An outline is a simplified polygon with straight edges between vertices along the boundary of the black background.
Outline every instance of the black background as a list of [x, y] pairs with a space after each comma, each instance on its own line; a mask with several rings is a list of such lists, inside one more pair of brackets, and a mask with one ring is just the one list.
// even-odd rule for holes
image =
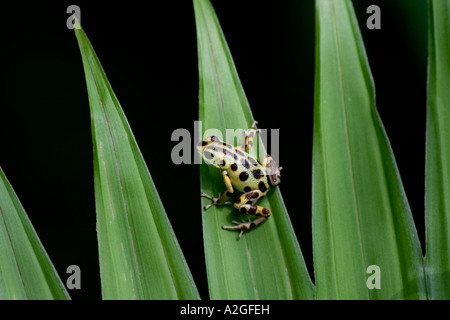
[[[22, 203], [59, 274], [65, 283], [67, 266], [75, 264], [81, 267], [82, 289], [69, 291], [72, 299], [101, 299], [96, 237], [92, 147], [89, 107], [82, 63], [74, 32], [66, 28], [67, 6], [77, 4], [81, 10], [81, 23], [92, 43], [127, 117], [147, 164], [202, 297], [208, 297], [201, 224], [199, 170], [197, 165], [173, 165], [170, 152], [176, 143], [171, 141], [171, 133], [179, 127], [194, 131], [193, 122], [198, 119], [198, 71], [194, 13], [191, 1], [113, 2], [104, 3], [63, 2], [26, 4], [2, 7], [2, 60], [4, 81], [0, 106], [0, 164]], [[284, 169], [281, 190], [309, 270], [313, 278], [311, 219], [311, 172], [314, 84], [315, 16], [313, 0], [282, 1], [213, 1], [215, 8], [253, 112], [261, 128], [280, 128], [280, 164]], [[378, 108], [394, 151], [422, 244], [424, 244], [424, 182], [427, 57], [427, 23], [426, 0], [356, 0], [354, 4], [375, 82]], [[381, 30], [367, 30], [366, 25], [366, 7], [375, 3], [381, 7]]]

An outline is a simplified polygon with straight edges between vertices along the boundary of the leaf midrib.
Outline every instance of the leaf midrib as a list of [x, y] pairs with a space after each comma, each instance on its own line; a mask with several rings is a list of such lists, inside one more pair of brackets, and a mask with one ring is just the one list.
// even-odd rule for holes
[[[367, 266], [364, 247], [362, 240], [361, 229], [361, 223], [360, 210], [357, 198], [356, 189], [356, 185], [354, 173], [353, 159], [351, 150], [351, 146], [349, 137], [348, 118], [347, 114], [348, 110], [346, 101], [345, 96], [345, 83], [343, 77], [341, 57], [341, 53], [339, 35], [337, 31], [337, 25], [336, 21], [337, 19], [334, 1], [330, 1], [331, 5], [331, 9], [333, 16], [332, 22], [333, 21], [335, 36], [335, 41], [337, 53], [337, 57], [338, 73], [340, 80], [341, 89], [342, 95], [342, 104], [344, 111], [344, 119], [346, 144], [348, 156], [350, 164], [350, 171], [352, 187], [352, 193], [354, 201], [357, 224], [358, 228], [357, 228], [359, 243], [360, 248], [363, 262], [363, 265]], [[368, 292], [370, 299], [372, 299], [372, 295], [370, 291]], [[338, 294], [340, 297], [339, 290], [338, 290]], [[335, 278], [338, 280], [338, 277]]]
[[[120, 169], [118, 165], [116, 153], [116, 149], [114, 140], [112, 136], [111, 128], [109, 119], [107, 115], [102, 97], [99, 91], [99, 87], [96, 79], [94, 75], [93, 69], [89, 60], [89, 57], [83, 44], [83, 49], [86, 59], [96, 91], [99, 100], [104, 114], [104, 118], [107, 125], [108, 131], [108, 135], [113, 149], [115, 164], [115, 169], [119, 179], [121, 190], [121, 199], [124, 206], [128, 224], [129, 224], [128, 217], [128, 210], [126, 202], [123, 196], [123, 190], [122, 177]], [[136, 250], [136, 245], [132, 234], [130, 228], [127, 228], [128, 230], [130, 240], [132, 244], [133, 251], [136, 265], [138, 274], [139, 274], [139, 263]], [[139, 285], [142, 293], [143, 291], [142, 285], [140, 281], [136, 281]], [[136, 293], [134, 289], [135, 286], [133, 284], [133, 295], [136, 300]], [[109, 190], [111, 189], [109, 183], [107, 183], [108, 189]], [[131, 277], [132, 283], [135, 283], [132, 279], [132, 274]], [[126, 263], [126, 257], [125, 260]]]
[[[202, 1], [196, 1], [199, 5], [200, 11], [202, 15], [205, 27], [204, 29], [206, 33], [208, 41], [208, 48], [213, 62], [216, 82], [219, 89], [219, 97], [221, 105], [221, 110], [220, 108], [221, 113], [220, 120], [225, 121], [223, 100], [221, 90], [221, 85], [217, 70], [214, 52], [212, 48], [212, 44], [208, 22], [205, 15]], [[223, 270], [226, 270], [224, 255], [224, 249], [222, 245], [220, 245], [221, 255], [222, 259], [220, 259], [222, 266]], [[230, 293], [229, 282], [227, 278], [227, 272], [224, 272], [225, 281], [226, 285], [227, 296], [230, 297]], [[214, 207], [214, 214], [215, 220], [216, 228], [218, 231], [220, 227], [217, 215], [217, 211]], [[205, 110], [205, 102], [203, 98], [203, 107]], [[221, 241], [221, 237], [222, 236], [218, 235], [220, 243]], [[204, 81], [203, 77], [201, 81]]]
[[[448, 176], [447, 166], [443, 165], [446, 163], [446, 156], [447, 152], [444, 152], [446, 144], [441, 141], [445, 141], [444, 134], [444, 130], [442, 130], [442, 124], [440, 120], [444, 118], [440, 116], [441, 111], [440, 104], [441, 106], [440, 99], [436, 99], [439, 95], [438, 90], [438, 79], [437, 72], [438, 74], [439, 53], [436, 49], [439, 45], [436, 25], [434, 21], [435, 13], [434, 15], [435, 8], [433, 5], [432, 1], [430, 1], [431, 10], [430, 15], [432, 32], [431, 39], [431, 45], [435, 48], [430, 48], [433, 53], [432, 59], [434, 60], [434, 70], [430, 70], [430, 77], [432, 73], [434, 87], [432, 90], [434, 106], [430, 111], [430, 116], [435, 120], [434, 123], [435, 132], [433, 134], [435, 135], [437, 144], [436, 148], [440, 151], [439, 156], [440, 161], [436, 161], [435, 164], [441, 169], [435, 171], [443, 173], [437, 177], [438, 182], [441, 187], [441, 193], [444, 197], [440, 204], [443, 209], [443, 212], [448, 212], [448, 203], [444, 199], [448, 189], [443, 178]], [[448, 219], [447, 214], [441, 214], [440, 217], [444, 223], [444, 225], [448, 225]], [[427, 170], [427, 175], [432, 176], [429, 180], [433, 180], [434, 170]], [[441, 243], [445, 246], [448, 242], [444, 242]], [[429, 84], [430, 86], [430, 80], [428, 80]], [[429, 110], [430, 106], [428, 106]]]
[[[122, 176], [117, 160], [116, 153], [116, 149], [114, 140], [112, 136], [111, 128], [109, 119], [107, 115], [103, 101], [100, 94], [98, 84], [94, 76], [93, 70], [84, 46], [84, 44], [82, 45], [86, 60], [88, 65], [91, 72], [92, 77], [104, 115], [105, 120], [108, 128], [108, 132], [111, 144], [113, 148], [115, 162], [115, 166], [120, 182], [121, 190], [123, 190]], [[140, 274], [140, 266], [137, 251], [136, 244], [130, 228], [127, 228], [129, 233], [129, 237], [132, 244], [133, 251], [138, 274]], [[169, 264], [167, 259], [167, 255], [164, 249], [162, 242], [161, 237], [158, 237], [162, 249], [172, 285], [177, 296], [179, 295], [174, 282], [172, 271]], [[125, 200], [123, 197], [123, 192], [121, 192], [123, 204], [125, 209], [128, 224], [129, 224], [128, 215], [128, 208]], [[144, 292], [141, 281], [137, 281], [140, 288], [140, 292]], [[132, 285], [134, 298], [136, 298], [135, 285]], [[109, 183], [107, 188], [110, 189]], [[133, 284], [135, 282], [132, 280]]]

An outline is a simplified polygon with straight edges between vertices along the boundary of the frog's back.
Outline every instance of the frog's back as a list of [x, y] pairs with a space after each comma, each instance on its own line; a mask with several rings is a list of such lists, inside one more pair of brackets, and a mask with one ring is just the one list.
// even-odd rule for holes
[[227, 172], [229, 176], [234, 187], [241, 192], [248, 192], [252, 190], [259, 190], [265, 193], [270, 187], [267, 178], [266, 174], [265, 169], [254, 157], [248, 154], [237, 148], [234, 148], [234, 152], [237, 154], [238, 158], [228, 167]]
[[265, 167], [252, 156], [248, 153], [238, 148], [217, 139], [212, 142], [208, 142], [204, 154], [207, 159], [211, 159], [212, 164], [221, 170], [226, 170], [232, 184], [239, 192], [248, 192], [254, 190], [259, 190], [264, 193], [268, 191], [270, 187]]

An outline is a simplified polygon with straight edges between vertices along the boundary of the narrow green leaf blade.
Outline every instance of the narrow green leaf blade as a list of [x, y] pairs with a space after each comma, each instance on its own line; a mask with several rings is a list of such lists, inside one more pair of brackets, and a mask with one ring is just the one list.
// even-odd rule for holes
[[[313, 236], [317, 299], [426, 299], [422, 252], [408, 203], [390, 145], [375, 106], [374, 85], [363, 43], [351, 2], [347, 0], [316, 0], [316, 70], [313, 157]], [[372, 265], [379, 266], [380, 289], [369, 289], [367, 282], [372, 285], [376, 280], [369, 277], [375, 272], [367, 267]]]
[[[278, 187], [257, 204], [270, 209], [273, 214], [266, 222], [243, 235], [241, 239], [237, 241], [237, 233], [220, 229], [222, 225], [230, 225], [233, 219], [240, 219], [231, 206], [214, 207], [202, 212], [206, 262], [210, 295], [211, 299], [313, 299], [314, 291], [299, 246]], [[194, 0], [197, 35], [200, 85], [199, 106], [200, 119], [202, 123], [201, 138], [207, 129], [216, 128], [224, 138], [227, 129], [247, 129], [253, 124], [253, 117], [218, 20], [213, 8], [208, 0]], [[202, 191], [215, 196], [225, 188], [219, 172], [215, 168], [202, 164], [200, 168]], [[264, 154], [264, 147], [258, 138], [256, 143], [259, 156]], [[238, 143], [242, 144], [243, 140], [238, 138]], [[202, 201], [203, 206], [210, 201]]]
[[102, 292], [104, 299], [199, 299], [197, 290], [151, 177], [120, 105], [110, 85], [99, 61], [82, 28], [75, 30], [82, 57], [90, 105], [94, 151], [94, 176]]
[[426, 267], [429, 298], [434, 299], [450, 299], [450, 174], [450, 81], [450, 0], [429, 0], [429, 59], [428, 92], [427, 129], [426, 185]]
[[26, 213], [15, 193], [8, 181], [2, 169], [0, 167], [0, 288], [0, 300], [10, 299], [55, 300], [53, 299], [64, 300], [70, 298], [28, 218]]

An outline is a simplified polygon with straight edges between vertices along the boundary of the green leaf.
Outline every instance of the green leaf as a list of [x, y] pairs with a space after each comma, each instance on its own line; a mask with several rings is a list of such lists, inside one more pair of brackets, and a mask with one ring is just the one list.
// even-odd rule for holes
[[0, 300], [11, 299], [30, 299], [37, 300], [70, 299], [70, 298], [28, 218], [26, 213], [15, 193], [8, 181], [2, 169], [0, 167], [0, 288]]
[[[211, 299], [312, 299], [314, 294], [313, 288], [296, 238], [278, 187], [276, 188], [257, 204], [270, 209], [273, 214], [266, 222], [251, 231], [245, 233], [241, 239], [237, 240], [238, 233], [220, 229], [222, 225], [230, 225], [232, 220], [240, 219], [231, 206], [212, 207], [207, 211], [202, 211], [205, 252], [209, 289]], [[200, 87], [199, 104], [202, 126], [201, 137], [207, 129], [216, 128], [224, 138], [227, 129], [247, 129], [253, 124], [253, 117], [234, 65], [231, 55], [213, 8], [208, 0], [194, 0], [194, 4], [197, 33]], [[220, 173], [213, 167], [204, 164], [200, 166], [202, 192], [215, 196], [225, 188]], [[264, 154], [264, 147], [258, 138], [257, 141], [259, 151], [258, 155]], [[242, 144], [243, 140], [240, 136], [237, 143]], [[210, 203], [206, 198], [202, 205]]]
[[102, 293], [104, 299], [198, 299], [198, 293], [151, 177], [122, 109], [110, 85], [99, 61], [82, 28], [75, 30], [83, 62], [90, 105], [94, 151], [94, 176]]
[[429, 59], [428, 92], [427, 129], [426, 185], [426, 242], [427, 246], [426, 257], [426, 267], [429, 298], [434, 299], [450, 299], [450, 177], [450, 84], [450, 0], [429, 0]]
[[[313, 241], [317, 299], [426, 299], [422, 252], [408, 203], [390, 145], [375, 106], [374, 85], [362, 39], [352, 5], [349, 0], [316, 0], [316, 68], [313, 152]], [[370, 277], [374, 271], [367, 272], [367, 268], [373, 264], [380, 268], [380, 289], [369, 289], [366, 282], [374, 283]]]

